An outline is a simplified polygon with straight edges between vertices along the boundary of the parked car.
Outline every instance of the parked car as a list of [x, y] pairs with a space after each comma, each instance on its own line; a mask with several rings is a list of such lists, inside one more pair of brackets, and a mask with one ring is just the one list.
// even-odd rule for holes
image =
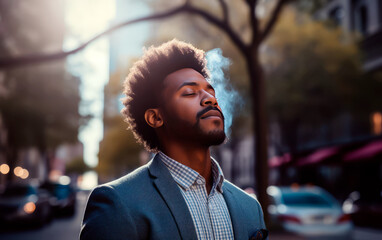
[[273, 221], [278, 223], [287, 231], [306, 236], [345, 236], [349, 234], [353, 226], [350, 216], [344, 213], [340, 204], [326, 191], [321, 188], [313, 186], [303, 187], [282, 187], [270, 186], [267, 190], [267, 192], [270, 196], [271, 203], [268, 210]]
[[75, 212], [76, 204], [76, 192], [74, 188], [70, 184], [70, 179], [64, 175], [64, 178], [61, 177], [58, 181], [48, 181], [44, 183], [41, 187], [47, 190], [51, 193], [53, 197], [50, 202], [55, 214], [62, 216], [73, 216]]
[[4, 191], [0, 195], [0, 218], [1, 226], [10, 224], [14, 227], [18, 227], [18, 225], [29, 224], [41, 226], [50, 221], [52, 217], [52, 212], [51, 207], [49, 203], [51, 196], [46, 190], [39, 189], [37, 185], [27, 184], [22, 185], [19, 184], [15, 185], [10, 185], [6, 187]]
[[353, 191], [355, 192], [350, 193], [346, 200], [344, 201], [343, 206], [343, 211], [348, 214], [350, 214], [353, 221], [355, 225], [379, 228], [382, 228], [382, 220], [381, 222], [382, 214], [382, 197], [380, 194], [379, 196], [367, 197], [363, 195], [357, 191]]

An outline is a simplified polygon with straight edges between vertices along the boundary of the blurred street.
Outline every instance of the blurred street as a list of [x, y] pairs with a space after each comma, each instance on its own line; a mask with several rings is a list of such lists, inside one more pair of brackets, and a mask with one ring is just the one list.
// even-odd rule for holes
[[78, 192], [77, 197], [77, 209], [76, 213], [73, 217], [67, 218], [59, 218], [53, 219], [51, 223], [41, 228], [37, 229], [27, 229], [23, 231], [17, 231], [13, 230], [5, 231], [0, 232], [0, 239], [15, 240], [46, 240], [50, 239], [61, 240], [78, 239], [82, 219], [87, 197], [87, 192]]
[[[61, 240], [78, 239], [82, 217], [86, 202], [88, 192], [79, 192], [77, 195], [77, 211], [74, 217], [70, 218], [61, 218], [55, 219], [48, 225], [39, 229], [29, 229], [22, 231], [4, 231], [0, 232], [0, 239], [15, 240], [45, 240], [50, 239]], [[356, 227], [351, 234], [353, 240], [377, 240], [382, 238], [382, 230], [379, 230], [367, 228], [362, 228]], [[307, 238], [284, 232], [271, 232], [270, 239], [273, 240], [307, 240], [348, 239], [350, 238], [327, 237]]]

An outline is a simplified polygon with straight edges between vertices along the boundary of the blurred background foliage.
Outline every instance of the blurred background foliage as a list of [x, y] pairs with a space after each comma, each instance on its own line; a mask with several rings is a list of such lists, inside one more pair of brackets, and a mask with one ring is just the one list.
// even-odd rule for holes
[[131, 131], [123, 131], [123, 129], [126, 129], [126, 123], [124, 123], [122, 116], [116, 116], [113, 118], [103, 120], [110, 126], [102, 141], [99, 154], [99, 158], [102, 159], [97, 167], [97, 170], [102, 173], [111, 174], [123, 175], [127, 170], [131, 170], [136, 168], [140, 165], [139, 159], [139, 155], [143, 148], [137, 144], [133, 135]]
[[86, 172], [92, 170], [87, 164], [85, 164], [83, 157], [77, 157], [66, 163], [65, 170], [66, 174], [71, 175], [76, 175], [78, 176], [85, 173]]
[[[5, 151], [10, 166], [14, 166], [18, 158], [17, 154], [21, 149], [29, 147], [37, 147], [43, 155], [49, 150], [53, 150], [60, 144], [66, 142], [78, 142], [77, 137], [80, 126], [86, 123], [90, 116], [81, 116], [78, 111], [80, 100], [79, 88], [80, 80], [67, 71], [65, 59], [41, 64], [37, 64], [11, 69], [0, 70], [0, 110], [4, 123], [7, 127], [7, 135], [8, 139]], [[46, 1], [35, 1], [33, 5], [23, 1], [0, 1], [0, 14], [3, 28], [0, 32], [0, 54], [3, 58], [56, 51], [61, 49], [64, 31], [63, 11], [56, 11], [56, 4], [64, 5], [62, 1], [56, 2], [44, 0]], [[44, 12], [44, 16], [40, 16], [40, 12]], [[24, 14], [19, 14], [20, 10]]]
[[[132, 170], [140, 165], [139, 156], [143, 148], [143, 147], [136, 143], [134, 136], [130, 130], [124, 130], [127, 128], [127, 124], [123, 120], [122, 114], [110, 116], [106, 114], [104, 116], [104, 128], [105, 128], [103, 140], [101, 142], [98, 156], [100, 160], [96, 169], [99, 174], [105, 176], [109, 176], [122, 175], [127, 169]], [[118, 104], [121, 105], [122, 92], [123, 88], [121, 83], [126, 76], [128, 70], [135, 59], [131, 59], [130, 64], [127, 66], [119, 68], [110, 76], [109, 81], [104, 90], [105, 96], [105, 102], [112, 100], [115, 104], [115, 99], [121, 102]]]
[[[315, 21], [308, 15], [297, 13], [295, 9], [289, 7], [284, 13], [272, 35], [264, 45], [262, 57], [267, 79], [267, 93], [270, 121], [277, 121], [281, 126], [283, 142], [292, 152], [297, 150], [298, 143], [316, 141], [315, 136], [323, 125], [331, 125], [326, 140], [328, 142], [346, 137], [347, 129], [340, 131], [333, 128], [342, 127], [335, 123], [342, 118], [350, 115], [358, 124], [359, 128], [354, 129], [353, 135], [369, 134], [370, 130], [368, 126], [370, 113], [381, 109], [382, 96], [380, 92], [382, 88], [382, 77], [377, 73], [365, 73], [362, 69], [362, 55], [358, 45], [359, 41], [355, 34], [344, 33], [339, 27], [331, 26], [327, 23]], [[297, 140], [299, 127], [306, 129], [304, 139]]]

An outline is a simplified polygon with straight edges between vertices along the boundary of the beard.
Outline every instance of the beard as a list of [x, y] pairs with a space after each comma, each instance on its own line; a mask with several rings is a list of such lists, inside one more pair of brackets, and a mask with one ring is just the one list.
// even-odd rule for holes
[[226, 135], [223, 126], [223, 130], [214, 130], [206, 131], [201, 128], [200, 121], [198, 120], [194, 126], [193, 128], [195, 131], [196, 138], [195, 140], [204, 145], [209, 146], [219, 145], [223, 143], [225, 141], [226, 137]]
[[206, 145], [211, 146], [218, 145], [222, 144], [225, 140], [226, 139], [226, 135], [224, 131], [222, 130], [213, 130], [215, 131], [211, 131], [206, 134], [205, 133], [203, 138], [201, 138], [201, 142], [205, 144]]
[[[167, 128], [168, 136], [173, 136], [170, 138], [175, 138], [181, 141], [187, 142], [189, 144], [200, 144], [207, 147], [221, 144], [225, 141], [226, 135], [224, 129], [224, 116], [219, 109], [209, 106], [204, 109], [196, 114], [195, 122], [185, 119], [180, 118], [172, 114], [171, 115], [171, 111], [166, 111], [166, 123], [164, 127]], [[220, 112], [222, 116], [222, 126], [214, 125], [216, 126], [211, 126], [211, 123], [202, 122], [201, 117], [202, 115], [211, 110], [216, 110]]]

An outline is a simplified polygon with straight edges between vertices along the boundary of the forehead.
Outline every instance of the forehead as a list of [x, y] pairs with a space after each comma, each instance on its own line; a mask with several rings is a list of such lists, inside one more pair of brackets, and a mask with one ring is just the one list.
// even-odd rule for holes
[[197, 85], [206, 86], [210, 86], [210, 84], [200, 73], [193, 69], [189, 68], [185, 68], [174, 72], [166, 76], [164, 80], [164, 89], [175, 91], [176, 91], [181, 87], [182, 87], [184, 83], [193, 82], [199, 84]]

